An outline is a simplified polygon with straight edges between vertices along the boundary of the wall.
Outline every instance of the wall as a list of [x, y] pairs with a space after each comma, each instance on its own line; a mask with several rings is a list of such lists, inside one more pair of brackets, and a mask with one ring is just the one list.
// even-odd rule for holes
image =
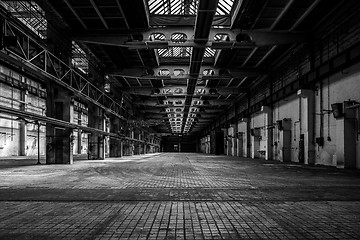
[[[238, 139], [242, 138], [242, 143], [237, 147], [241, 149], [242, 154], [239, 156], [246, 156], [247, 148], [247, 137], [250, 135], [250, 156], [253, 158], [264, 158], [264, 154], [267, 150], [267, 146], [271, 146], [273, 149], [272, 159], [287, 162], [301, 162], [306, 164], [310, 164], [308, 153], [304, 151], [301, 157], [300, 136], [304, 135], [306, 149], [311, 153], [311, 149], [315, 148], [315, 159], [314, 164], [340, 167], [344, 167], [344, 163], [339, 160], [339, 151], [345, 151], [344, 148], [351, 143], [349, 134], [355, 133], [355, 153], [350, 153], [347, 157], [349, 163], [353, 157], [356, 168], [360, 168], [360, 108], [355, 104], [360, 104], [360, 64], [357, 65], [338, 73], [316, 84], [313, 90], [307, 90], [310, 94], [308, 98], [300, 97], [296, 93], [274, 104], [271, 109], [272, 121], [269, 125], [266, 121], [266, 114], [262, 112], [258, 112], [250, 117], [250, 127], [251, 131], [254, 135], [248, 134], [247, 124], [246, 121], [239, 121], [237, 126], [238, 130]], [[333, 114], [331, 104], [338, 103], [342, 104], [349, 100], [353, 101], [356, 106], [352, 109], [344, 109], [346, 112], [345, 118], [335, 118]], [[346, 125], [347, 130], [340, 129], [344, 127], [344, 119], [355, 123]], [[324, 141], [323, 147], [315, 141], [322, 136]], [[232, 128], [225, 129], [229, 135], [234, 135]], [[282, 121], [283, 129], [280, 129], [278, 121]], [[226, 155], [233, 155], [233, 151], [228, 151]], [[269, 135], [268, 129], [273, 133], [271, 138]], [[345, 135], [340, 136], [339, 131]], [[314, 134], [310, 129], [315, 129]]]
[[[351, 100], [358, 102], [360, 102], [360, 86], [359, 82], [360, 76], [360, 63], [348, 69], [344, 69], [343, 71], [336, 74], [316, 85], [315, 99], [316, 119], [315, 123], [316, 127], [316, 137], [324, 137], [324, 147], [316, 147], [316, 163], [326, 165], [337, 166], [336, 155], [337, 143], [337, 139], [340, 140], [337, 135], [337, 128], [340, 128], [341, 121], [335, 118], [332, 113], [326, 110], [331, 110], [331, 104], [336, 103], [343, 103], [344, 101]], [[359, 129], [352, 129], [358, 132], [357, 136], [356, 147], [357, 152], [356, 156], [352, 156], [356, 159], [356, 164], [360, 169], [360, 158], [359, 153], [360, 149], [359, 140]], [[359, 113], [359, 108], [351, 110], [355, 116]], [[358, 125], [359, 119], [359, 115], [357, 115], [356, 121]]]
[[[238, 122], [238, 136], [242, 134], [239, 146], [243, 151], [240, 155], [254, 158], [258, 157], [264, 158], [263, 154], [265, 150], [265, 159], [272, 159], [280, 161], [297, 162], [307, 164], [319, 164], [328, 166], [345, 167], [360, 169], [360, 86], [359, 82], [360, 76], [360, 26], [359, 15], [356, 8], [350, 9], [351, 4], [345, 3], [312, 29], [308, 29], [311, 33], [311, 41], [305, 44], [294, 47], [276, 63], [271, 63], [271, 56], [262, 64], [272, 69], [269, 74], [258, 84], [250, 85], [249, 94], [239, 95], [239, 101], [221, 114], [207, 130], [206, 135], [211, 131], [218, 131], [238, 117], [247, 117], [250, 123]], [[331, 107], [333, 103], [348, 104], [344, 115], [335, 119]], [[270, 109], [270, 117], [258, 108], [263, 104], [269, 105], [262, 106]], [[339, 69], [343, 65], [352, 66], [347, 68]], [[234, 112], [239, 113], [237, 117], [232, 117]], [[284, 128], [280, 130], [281, 122]], [[344, 103], [350, 99], [351, 103]]]
[[[300, 113], [299, 115], [300, 107], [300, 98], [296, 95], [292, 95], [281, 101], [276, 104], [273, 108], [273, 121], [274, 125], [273, 132], [274, 140], [273, 138], [274, 146], [273, 160], [287, 161], [298, 162], [298, 151], [300, 136]], [[285, 128], [281, 131], [276, 123], [285, 119], [286, 119], [286, 123], [282, 122]], [[290, 148], [290, 153], [286, 154], [286, 157], [284, 157], [284, 146]]]
[[166, 152], [195, 152], [197, 151], [196, 147], [198, 143], [199, 145], [201, 141], [197, 142], [197, 140], [195, 136], [166, 136], [168, 137], [163, 137], [162, 142], [163, 151]]
[[[39, 83], [26, 78], [13, 71], [3, 66], [0, 66], [0, 105], [6, 107], [42, 115], [45, 115], [45, 99], [34, 94], [39, 94], [38, 90], [43, 91]], [[34, 156], [38, 154], [38, 127], [32, 120], [26, 120], [26, 123], [18, 118], [7, 114], [0, 114], [0, 157], [24, 155], [29, 156]], [[40, 126], [40, 154], [45, 155], [45, 126]], [[19, 85], [22, 84], [27, 84], [28, 88], [32, 87], [32, 91], [29, 91]], [[13, 81], [13, 86], [9, 85], [9, 81]], [[21, 137], [23, 133], [24, 137]]]

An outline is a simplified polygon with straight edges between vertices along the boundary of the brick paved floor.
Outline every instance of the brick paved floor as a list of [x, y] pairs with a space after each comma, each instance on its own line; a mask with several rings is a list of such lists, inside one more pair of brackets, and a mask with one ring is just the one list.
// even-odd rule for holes
[[162, 153], [112, 159], [101, 161], [77, 161], [72, 165], [41, 165], [23, 166], [7, 164], [0, 166], [0, 239], [360, 239], [360, 172], [315, 166], [313, 167], [242, 158], [196, 154], [178, 154]]

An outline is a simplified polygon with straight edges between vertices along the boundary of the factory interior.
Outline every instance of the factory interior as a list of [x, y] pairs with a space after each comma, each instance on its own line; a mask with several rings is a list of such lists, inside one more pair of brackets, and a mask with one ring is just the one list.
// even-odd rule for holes
[[353, 0], [61, 0], [0, 0], [0, 210], [0, 239], [360, 239], [360, 1]]

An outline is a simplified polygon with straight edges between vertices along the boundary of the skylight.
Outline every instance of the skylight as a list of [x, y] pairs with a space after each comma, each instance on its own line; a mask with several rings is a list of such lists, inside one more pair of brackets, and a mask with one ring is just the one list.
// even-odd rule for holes
[[198, 0], [148, 0], [148, 3], [150, 14], [163, 15], [195, 15], [197, 11], [198, 4]]
[[159, 49], [157, 50], [160, 57], [190, 57], [192, 48], [190, 47], [170, 47], [166, 49]]
[[204, 56], [205, 58], [214, 57], [216, 52], [217, 51], [211, 48], [207, 47], [205, 50]]
[[[198, 7], [199, 0], [148, 0], [148, 5], [150, 14], [157, 15], [196, 15]], [[230, 15], [234, 0], [219, 0], [218, 6], [216, 11], [216, 15]]]
[[232, 7], [234, 2], [234, 0], [219, 0], [218, 6], [217, 8], [216, 15], [229, 15], [231, 12]]

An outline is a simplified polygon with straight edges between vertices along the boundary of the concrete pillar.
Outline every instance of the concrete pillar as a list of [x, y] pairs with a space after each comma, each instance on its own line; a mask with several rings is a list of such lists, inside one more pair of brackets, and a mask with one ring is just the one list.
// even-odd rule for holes
[[120, 157], [122, 157], [124, 153], [123, 140], [120, 140], [120, 150], [119, 148], [120, 153]]
[[259, 151], [258, 151], [260, 148], [260, 128], [254, 128], [250, 130], [250, 132], [251, 138], [250, 136], [251, 142], [251, 158], [259, 158], [260, 156]]
[[[109, 143], [110, 147], [109, 156], [112, 157], [121, 157], [122, 155], [121, 144], [121, 140], [118, 138], [110, 138]], [[120, 130], [120, 120], [118, 117], [112, 116], [111, 115], [110, 122], [110, 132], [113, 133], [118, 134], [118, 133]]]
[[[19, 156], [26, 156], [26, 152], [27, 134], [27, 128], [25, 120], [21, 120], [19, 123]], [[20, 105], [20, 110], [26, 112], [27, 104], [27, 97], [28, 93], [27, 90], [21, 90], [20, 95], [20, 99], [22, 102]]]
[[347, 109], [349, 102], [344, 102], [343, 107], [344, 105], [344, 113], [342, 117], [338, 117], [336, 120], [336, 164], [338, 167], [351, 168], [349, 169], [356, 168], [356, 146], [358, 127], [354, 109]]
[[[105, 137], [97, 133], [92, 133], [89, 135], [88, 150], [88, 159], [105, 159]], [[105, 119], [103, 115], [103, 110], [97, 106], [93, 104], [89, 104], [88, 123], [89, 127], [98, 129], [104, 131], [105, 129]]]
[[[81, 154], [82, 146], [82, 130], [79, 129], [77, 132], [77, 144], [78, 146], [77, 150], [77, 154]], [[82, 115], [81, 111], [79, 111], [77, 112], [78, 116], [78, 125], [81, 125], [82, 123]]]
[[237, 131], [238, 127], [237, 129], [237, 124], [231, 124], [229, 129], [230, 143], [231, 146], [230, 153], [231, 156], [238, 156], [237, 151], [238, 153], [237, 148], [237, 139], [236, 134], [238, 130]]
[[246, 136], [246, 157], [249, 158], [252, 156], [251, 151], [252, 146], [251, 143], [251, 120], [250, 118], [246, 118], [242, 120], [246, 122], [246, 129], [247, 127]]
[[244, 132], [237, 132], [237, 136], [236, 140], [237, 144], [237, 156], [242, 157], [247, 156], [245, 155], [246, 151], [246, 148], [244, 148]]
[[291, 162], [291, 119], [289, 119], [284, 118], [284, 119], [279, 121], [278, 124], [279, 125], [278, 128], [280, 132], [279, 135], [279, 143], [278, 148], [280, 149], [280, 153], [279, 160], [283, 162]]
[[228, 132], [228, 128], [221, 128], [221, 132], [223, 136], [223, 154], [228, 155], [229, 155], [230, 143], [230, 138]]
[[117, 138], [113, 138], [111, 137], [109, 141], [110, 147], [109, 157], [122, 157], [122, 150], [121, 152], [122, 147], [121, 140]]
[[[146, 152], [146, 144], [145, 142], [140, 144], [141, 148], [140, 154], [145, 154]], [[144, 130], [143, 132], [142, 130], [139, 138], [139, 139], [143, 141], [146, 141], [145, 134]]]
[[215, 131], [211, 131], [210, 135], [210, 139], [209, 146], [210, 147], [209, 152], [211, 154], [215, 154], [216, 150], [215, 152], [216, 148], [216, 133]]
[[[132, 155], [138, 155], [139, 153], [139, 142], [133, 141], [132, 144]], [[135, 128], [134, 127], [132, 134], [132, 138], [135, 139], [139, 139], [139, 137], [138, 130]]]
[[273, 152], [273, 128], [269, 127], [273, 124], [272, 110], [270, 107], [266, 106], [262, 106], [261, 111], [264, 115], [266, 127], [265, 125], [266, 141], [266, 146], [265, 144], [266, 149], [265, 156], [265, 160], [272, 160]]
[[304, 163], [306, 164], [315, 165], [315, 155], [314, 132], [314, 112], [315, 110], [314, 93], [312, 90], [304, 89], [299, 89], [297, 94], [301, 99], [300, 121], [301, 130], [300, 134], [303, 134], [304, 156]]
[[[51, 124], [46, 124], [46, 163], [49, 164], [57, 163], [60, 164], [73, 164], [73, 142], [72, 129], [61, 126], [55, 126]], [[72, 93], [66, 90], [52, 84], [48, 83], [47, 86], [47, 108], [46, 115], [50, 117], [65, 121], [70, 123], [73, 119], [73, 106]]]
[[129, 147], [128, 140], [123, 140], [122, 139], [121, 144], [123, 148], [122, 147], [122, 152], [123, 156], [128, 156], [129, 154], [128, 155], [129, 150], [128, 149]]
[[238, 141], [237, 136], [238, 128], [238, 124], [236, 123], [234, 124], [231, 125], [231, 126], [233, 130], [232, 137], [232, 156], [238, 156]]
[[195, 142], [196, 146], [196, 152], [199, 153], [201, 152], [201, 146], [202, 142], [201, 144], [201, 138], [200, 140], [198, 136], [196, 136], [196, 141], [195, 139], [196, 143]]

